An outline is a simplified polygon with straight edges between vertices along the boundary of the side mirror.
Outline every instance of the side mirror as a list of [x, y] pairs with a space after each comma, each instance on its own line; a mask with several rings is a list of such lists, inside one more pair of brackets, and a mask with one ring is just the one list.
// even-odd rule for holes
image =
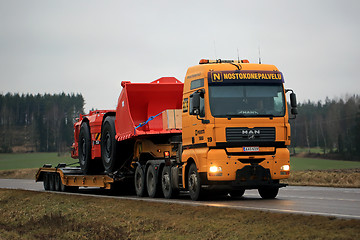
[[198, 92], [194, 92], [194, 93], [190, 95], [190, 115], [199, 115], [200, 113], [200, 93]]
[[290, 99], [291, 107], [293, 108], [297, 108], [296, 94], [292, 92], [290, 95]]
[[297, 115], [298, 113], [298, 112], [297, 108], [292, 108], [291, 111], [292, 116], [293, 115]]
[[290, 91], [291, 92], [290, 95], [290, 100], [291, 110], [291, 114], [294, 115], [294, 118], [292, 119], [296, 118], [295, 114], [296, 115], [298, 114], [297, 105], [296, 94], [292, 91], [294, 90], [288, 89], [286, 89], [286, 93]]
[[297, 115], [298, 113], [297, 107], [296, 94], [292, 92], [290, 95], [290, 103], [292, 108], [291, 109], [291, 114], [293, 115]]

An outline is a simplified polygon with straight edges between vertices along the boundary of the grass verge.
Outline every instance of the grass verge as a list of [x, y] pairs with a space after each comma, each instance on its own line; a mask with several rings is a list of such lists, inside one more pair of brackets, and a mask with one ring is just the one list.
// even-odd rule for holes
[[336, 169], [334, 170], [318, 170], [298, 171], [294, 171], [290, 173], [290, 178], [281, 182], [290, 184], [288, 185], [303, 186], [310, 186], [343, 187], [347, 187], [360, 188], [360, 169]]
[[238, 210], [208, 207], [198, 207], [169, 204], [124, 200], [86, 196], [71, 196], [63, 194], [33, 192], [28, 191], [0, 189], [1, 216], [0, 221], [0, 233], [1, 239], [147, 239], [360, 239], [360, 220], [352, 220], [336, 219], [332, 217], [308, 216], [274, 213], [249, 210]]
[[291, 170], [294, 171], [315, 170], [319, 170], [340, 169], [345, 169], [360, 168], [360, 161], [350, 161], [334, 160], [315, 158], [293, 157], [292, 156], [290, 160]]
[[0, 170], [0, 178], [5, 179], [35, 179], [35, 174], [37, 173], [38, 169], [39, 168], [29, 168], [27, 169], [20, 169], [4, 170]]
[[56, 153], [12, 153], [10, 154], [0, 154], [0, 170], [18, 169], [33, 168], [37, 168], [41, 167], [45, 164], [51, 164], [55, 166], [59, 163], [66, 163], [68, 164], [73, 163], [78, 161], [71, 158], [69, 153], [67, 154], [60, 156]]

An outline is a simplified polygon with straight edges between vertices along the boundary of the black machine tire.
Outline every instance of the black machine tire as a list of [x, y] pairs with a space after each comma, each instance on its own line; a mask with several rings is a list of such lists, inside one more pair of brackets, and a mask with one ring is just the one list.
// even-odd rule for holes
[[88, 124], [85, 121], [81, 126], [79, 136], [79, 142], [78, 144], [79, 148], [78, 153], [79, 151], [79, 161], [81, 169], [84, 174], [89, 174], [92, 172], [93, 168], [91, 158], [91, 139], [90, 132]]
[[146, 182], [147, 190], [149, 197], [153, 198], [158, 197], [159, 193], [159, 189], [157, 175], [156, 177], [155, 167], [152, 165], [150, 165], [147, 170], [146, 175]]
[[49, 173], [48, 176], [49, 186], [49, 190], [51, 191], [55, 191], [55, 175], [51, 173]]
[[178, 196], [179, 191], [177, 189], [173, 189], [172, 187], [171, 178], [171, 167], [169, 166], [164, 166], [162, 170], [161, 178], [161, 182], [162, 192], [163, 194], [166, 199], [170, 199], [175, 197]]
[[48, 173], [44, 173], [43, 183], [44, 189], [44, 190], [49, 191], [50, 189], [50, 184], [49, 180], [50, 176]]
[[239, 198], [243, 196], [245, 192], [245, 189], [243, 188], [239, 189], [235, 189], [230, 191], [230, 193], [231, 197], [235, 198]]
[[61, 180], [60, 175], [56, 173], [55, 175], [54, 173], [54, 187], [55, 191], [61, 191], [61, 184], [60, 186]]
[[260, 195], [263, 199], [272, 199], [276, 198], [277, 194], [278, 194], [279, 188], [277, 187], [261, 187], [263, 188], [259, 188], [258, 191]]
[[146, 193], [145, 176], [145, 174], [143, 168], [139, 165], [136, 167], [134, 179], [134, 183], [135, 187], [136, 195], [140, 197], [144, 197]]
[[108, 116], [104, 121], [103, 126], [102, 124], [101, 141], [101, 148], [102, 162], [105, 169], [105, 172], [110, 173], [111, 173], [117, 170], [119, 159], [117, 159], [118, 157], [118, 148], [117, 146], [118, 144], [115, 138], [116, 133], [115, 126], [115, 117], [113, 116]]
[[188, 174], [188, 186], [189, 192], [191, 199], [195, 201], [200, 200], [203, 196], [204, 195], [202, 190], [201, 187], [201, 180], [195, 164], [194, 163], [190, 166]]

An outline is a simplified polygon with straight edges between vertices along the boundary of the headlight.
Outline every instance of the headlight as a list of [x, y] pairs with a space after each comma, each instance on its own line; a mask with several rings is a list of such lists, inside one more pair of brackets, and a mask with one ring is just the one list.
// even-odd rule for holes
[[211, 166], [209, 170], [210, 170], [209, 175], [210, 176], [222, 176], [222, 169], [221, 167]]
[[281, 167], [281, 171], [289, 171], [290, 170], [290, 166], [288, 165], [284, 165]]
[[211, 166], [210, 168], [210, 172], [214, 173], [217, 172], [221, 172], [222, 170], [222, 168], [221, 167]]

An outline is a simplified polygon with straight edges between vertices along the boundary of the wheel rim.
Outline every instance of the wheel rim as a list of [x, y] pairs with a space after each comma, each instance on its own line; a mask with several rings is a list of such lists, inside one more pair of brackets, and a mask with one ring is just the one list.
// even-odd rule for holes
[[149, 172], [147, 182], [148, 180], [148, 186], [149, 192], [153, 192], [155, 187], [155, 183], [153, 173], [151, 172]]
[[81, 164], [84, 165], [85, 165], [86, 151], [86, 142], [84, 138], [82, 138], [81, 141], [81, 154], [80, 159], [79, 159]]
[[169, 173], [167, 172], [163, 174], [162, 181], [162, 185], [164, 190], [169, 191], [170, 189], [170, 180]]
[[111, 148], [111, 137], [108, 131], [105, 138], [105, 150], [106, 160], [105, 158], [106, 163], [109, 163], [110, 162]]
[[189, 178], [189, 191], [195, 192], [197, 187], [198, 181], [197, 182], [197, 177], [195, 172], [192, 172]]
[[137, 189], [140, 190], [142, 187], [142, 179], [140, 171], [139, 173], [138, 171], [135, 177], [135, 184]]

